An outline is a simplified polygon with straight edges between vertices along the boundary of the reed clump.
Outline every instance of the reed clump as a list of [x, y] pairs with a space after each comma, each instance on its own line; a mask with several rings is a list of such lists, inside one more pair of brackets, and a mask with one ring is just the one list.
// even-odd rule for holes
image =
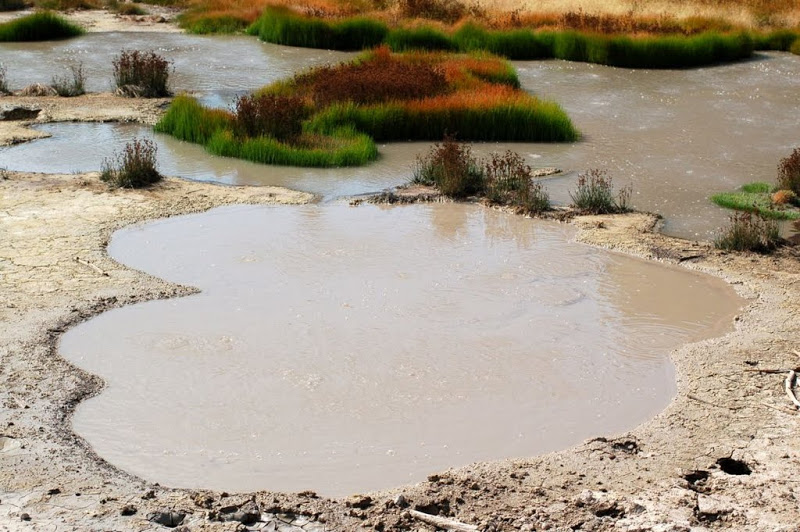
[[121, 152], [103, 162], [100, 179], [114, 187], [131, 188], [144, 188], [161, 180], [163, 176], [157, 171], [157, 147], [151, 140], [134, 138], [131, 142], [127, 143]]
[[782, 241], [780, 237], [778, 225], [775, 221], [767, 219], [749, 212], [739, 212], [731, 215], [729, 225], [714, 239], [715, 248], [730, 251], [768, 253], [778, 247]]
[[302, 121], [307, 114], [303, 100], [297, 97], [268, 94], [260, 94], [256, 95], [246, 95], [239, 98], [235, 105], [234, 129], [239, 135], [245, 137], [252, 137], [269, 136], [281, 141], [292, 141], [298, 139], [302, 132]]
[[125, 96], [150, 98], [165, 97], [171, 94], [168, 87], [168, 83], [171, 66], [171, 62], [153, 51], [124, 50], [112, 61], [114, 82], [118, 93]]
[[605, 214], [629, 212], [632, 190], [630, 186], [622, 188], [615, 192], [612, 178], [605, 170], [591, 169], [579, 175], [576, 190], [569, 193], [575, 208], [589, 214]]
[[444, 195], [455, 198], [462, 198], [483, 193], [486, 189], [486, 175], [481, 165], [472, 154], [471, 148], [468, 144], [457, 142], [452, 136], [446, 136], [443, 142], [435, 144], [429, 153], [424, 157], [417, 157], [413, 173], [412, 182], [435, 187]]
[[[580, 13], [565, 15], [550, 28], [519, 27], [520, 22], [505, 24], [512, 27], [489, 28], [486, 23], [478, 24], [479, 17], [450, 26], [414, 25], [396, 25], [391, 28], [376, 18], [363, 17], [336, 19], [299, 14], [286, 8], [269, 7], [248, 31], [268, 42], [307, 47], [348, 50], [370, 47], [383, 43], [395, 51], [420, 50], [441, 50], [465, 52], [480, 50], [518, 60], [553, 58], [631, 68], [688, 68], [743, 59], [751, 56], [755, 49], [788, 49], [797, 36], [796, 32], [784, 31], [754, 37], [747, 31], [734, 31], [729, 25], [695, 22], [682, 25], [651, 21], [646, 24], [622, 23], [617, 19]], [[412, 12], [427, 12], [429, 0], [414, 0]], [[449, 16], [432, 15], [424, 18], [453, 22]]]
[[79, 26], [52, 12], [41, 11], [0, 24], [0, 42], [15, 42], [38, 41], [66, 39], [84, 34], [85, 30]]
[[522, 213], [531, 215], [540, 214], [551, 208], [549, 196], [542, 183], [534, 179], [533, 171], [520, 155], [509, 150], [502, 154], [494, 153], [484, 160], [475, 158], [468, 144], [459, 142], [452, 136], [446, 135], [443, 141], [434, 145], [426, 156], [418, 156], [414, 164], [411, 183], [436, 187], [441, 193], [452, 198], [461, 199], [473, 196], [485, 198], [490, 203], [512, 207]]
[[73, 97], [85, 94], [85, 77], [82, 63], [67, 66], [68, 74], [61, 76], [54, 76], [52, 80], [51, 85], [58, 95], [64, 97]]
[[262, 40], [283, 45], [315, 48], [345, 50], [360, 50], [377, 46], [383, 42], [388, 32], [388, 28], [383, 22], [364, 17], [355, 17], [333, 20], [299, 14], [283, 7], [267, 7], [264, 12], [247, 30], [249, 34], [258, 36]]
[[7, 72], [7, 68], [0, 62], [0, 96], [10, 94], [11, 92], [8, 85]]
[[377, 149], [372, 139], [350, 127], [339, 127], [324, 135], [303, 131], [297, 138], [289, 134], [284, 140], [268, 135], [267, 128], [260, 130], [254, 125], [252, 131], [256, 136], [249, 135], [247, 129], [237, 124], [236, 114], [224, 110], [204, 108], [196, 99], [180, 94], [174, 100], [165, 114], [155, 127], [156, 131], [169, 134], [177, 138], [202, 145], [212, 154], [244, 159], [259, 163], [315, 167], [333, 167], [362, 165], [377, 158]]
[[363, 164], [377, 157], [376, 140], [439, 140], [450, 130], [469, 140], [574, 141], [579, 135], [564, 112], [556, 103], [540, 101], [521, 89], [515, 71], [506, 61], [484, 54], [457, 56], [439, 53], [394, 54], [384, 47], [363, 54], [351, 62], [331, 67], [319, 67], [266, 87], [252, 95], [241, 98], [234, 113], [203, 108], [194, 99], [184, 96], [176, 98], [156, 129], [182, 139], [203, 144], [212, 152], [267, 163], [312, 166], [333, 166]]

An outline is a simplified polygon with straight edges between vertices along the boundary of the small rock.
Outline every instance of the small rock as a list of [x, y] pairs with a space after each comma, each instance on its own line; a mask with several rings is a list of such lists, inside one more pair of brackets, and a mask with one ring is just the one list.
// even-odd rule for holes
[[220, 509], [219, 516], [220, 520], [225, 521], [234, 521], [239, 522], [245, 525], [250, 525], [259, 521], [261, 516], [260, 508], [254, 501], [249, 501], [240, 506], [231, 506]]
[[122, 507], [120, 512], [122, 516], [130, 516], [136, 514], [138, 510], [135, 506], [129, 504]]
[[27, 513], [22, 513], [20, 516], [20, 520], [25, 521], [29, 521], [31, 520], [31, 516]]
[[147, 519], [152, 522], [171, 528], [174, 528], [182, 524], [185, 517], [184, 513], [171, 510], [162, 510], [148, 514]]
[[53, 489], [49, 489], [47, 493], [49, 495], [56, 495], [61, 493], [61, 490], [58, 488], [51, 488]]
[[34, 120], [41, 111], [41, 109], [28, 107], [14, 106], [6, 106], [0, 109], [0, 121]]
[[398, 507], [399, 508], [406, 508], [409, 504], [406, 498], [402, 494], [398, 494], [393, 500], [394, 505]]
[[144, 500], [150, 500], [155, 498], [155, 494], [154, 490], [150, 490], [143, 494], [141, 498]]
[[365, 509], [371, 506], [373, 502], [372, 498], [368, 496], [355, 495], [346, 500], [346, 506], [352, 508]]

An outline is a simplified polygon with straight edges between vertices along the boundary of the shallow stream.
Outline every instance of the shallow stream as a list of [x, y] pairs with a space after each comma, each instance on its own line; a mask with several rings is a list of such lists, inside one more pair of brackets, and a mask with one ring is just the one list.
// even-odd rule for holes
[[114, 235], [108, 251], [119, 262], [170, 281], [200, 287], [203, 292], [186, 298], [144, 303], [109, 311], [65, 333], [60, 345], [60, 354], [107, 381], [104, 393], [81, 404], [74, 418], [75, 429], [106, 459], [125, 470], [168, 485], [236, 490], [313, 490], [326, 495], [344, 495], [419, 481], [432, 472], [476, 461], [525, 456], [563, 448], [587, 438], [631, 429], [663, 409], [675, 392], [674, 373], [666, 354], [681, 343], [724, 333], [742, 302], [722, 280], [571, 243], [571, 227], [527, 219], [475, 206], [440, 204], [397, 207], [362, 206], [232, 207], [125, 228]]
[[[566, 204], [577, 173], [593, 167], [607, 169], [619, 185], [633, 184], [635, 207], [665, 215], [667, 234], [688, 238], [710, 239], [730, 214], [709, 202], [708, 196], [757, 180], [775, 182], [777, 163], [795, 147], [800, 116], [800, 59], [788, 53], [757, 54], [754, 60], [708, 68], [679, 71], [632, 70], [558, 61], [515, 62], [524, 87], [535, 94], [558, 101], [567, 111], [585, 138], [577, 144], [479, 145], [479, 153], [510, 148], [523, 153], [533, 166], [555, 166], [566, 170], [564, 177], [547, 181], [553, 200]], [[12, 88], [38, 81], [46, 82], [70, 60], [84, 61], [90, 90], [108, 90], [111, 77], [111, 59], [122, 48], [153, 48], [175, 62], [174, 89], [196, 91], [207, 104], [228, 107], [236, 95], [289, 75], [308, 66], [341, 60], [353, 54], [284, 47], [262, 43], [251, 37], [204, 37], [163, 33], [143, 34], [95, 33], [65, 42], [24, 44], [0, 43], [0, 62], [6, 65]], [[208, 156], [199, 148], [160, 137], [160, 153], [164, 172], [197, 179], [243, 184], [274, 184], [317, 193], [327, 198], [372, 192], [406, 182], [415, 154], [427, 151], [428, 143], [396, 143], [381, 147], [382, 159], [364, 168], [327, 170], [272, 167]], [[132, 135], [152, 136], [147, 127], [135, 126], [60, 124], [43, 127], [55, 137], [0, 150], [0, 168], [60, 172], [99, 169], [102, 161]]]

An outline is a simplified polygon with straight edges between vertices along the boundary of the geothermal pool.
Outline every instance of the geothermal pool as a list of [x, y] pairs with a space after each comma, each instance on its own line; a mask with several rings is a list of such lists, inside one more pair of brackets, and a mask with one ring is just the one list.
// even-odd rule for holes
[[517, 217], [477, 206], [445, 204], [392, 207], [328, 205], [289, 207], [237, 206], [130, 227], [116, 232], [108, 249], [112, 257], [129, 266], [170, 281], [198, 287], [202, 292], [185, 298], [143, 303], [109, 311], [65, 333], [59, 352], [75, 364], [102, 377], [108, 385], [101, 394], [79, 405], [73, 426], [103, 458], [129, 472], [166, 485], [229, 490], [314, 490], [324, 495], [339, 496], [419, 481], [432, 472], [481, 460], [521, 457], [568, 447], [587, 438], [629, 430], [662, 410], [675, 393], [674, 374], [667, 353], [680, 344], [725, 333], [742, 302], [724, 282], [710, 277], [577, 244], [569, 226]]

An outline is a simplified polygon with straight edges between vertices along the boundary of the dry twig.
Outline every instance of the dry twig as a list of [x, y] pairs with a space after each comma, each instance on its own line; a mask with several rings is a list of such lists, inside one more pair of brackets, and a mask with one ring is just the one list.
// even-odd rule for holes
[[436, 516], [413, 510], [409, 510], [410, 515], [414, 518], [440, 529], [451, 530], [457, 532], [477, 532], [479, 527], [467, 524], [447, 518]]

